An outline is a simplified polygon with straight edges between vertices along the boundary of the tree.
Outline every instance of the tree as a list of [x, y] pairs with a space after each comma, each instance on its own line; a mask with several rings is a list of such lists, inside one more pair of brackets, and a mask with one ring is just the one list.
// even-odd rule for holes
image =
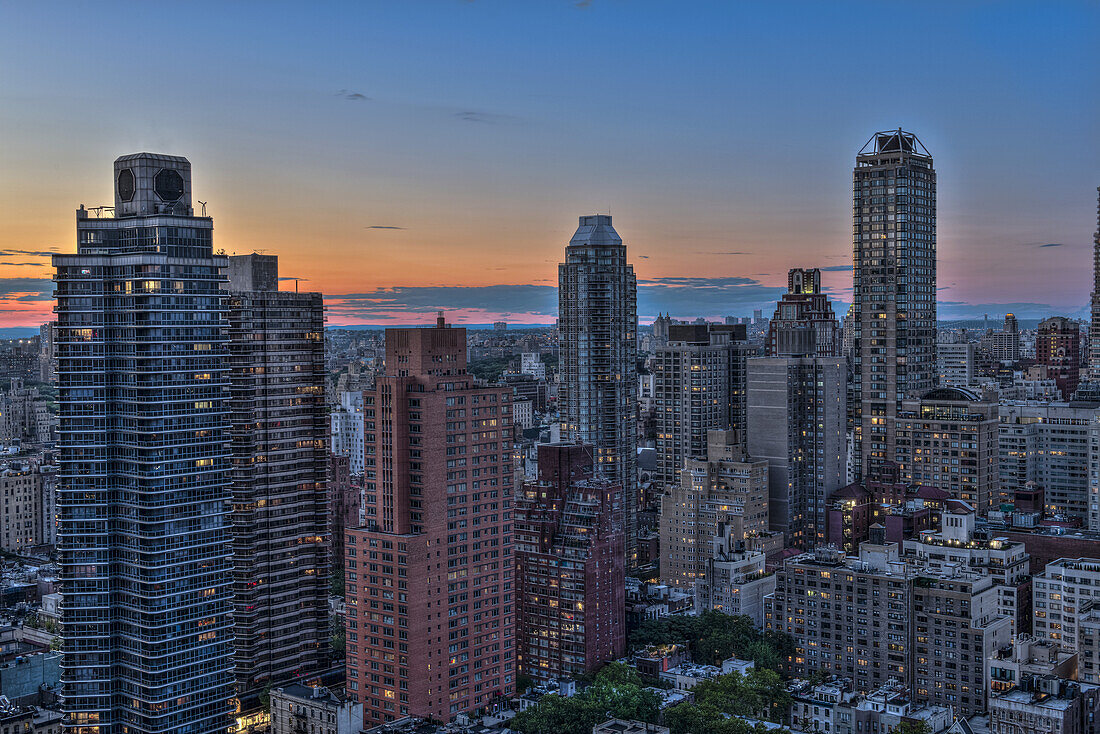
[[927, 722], [916, 720], [903, 720], [898, 727], [894, 730], [894, 734], [933, 734], [933, 730]]
[[660, 712], [660, 697], [632, 680], [637, 679], [637, 673], [623, 666], [606, 665], [597, 675], [595, 682], [578, 695], [566, 698], [553, 694], [542, 696], [537, 704], [517, 714], [509, 723], [509, 727], [524, 734], [588, 734], [594, 726], [610, 717], [656, 723]]
[[714, 610], [709, 610], [697, 617], [676, 615], [643, 622], [631, 635], [630, 640], [633, 647], [657, 644], [684, 644], [688, 646], [695, 661], [715, 665], [732, 656], [753, 661], [758, 667], [777, 670], [793, 651], [793, 641], [785, 634], [757, 630], [750, 617], [727, 615]]

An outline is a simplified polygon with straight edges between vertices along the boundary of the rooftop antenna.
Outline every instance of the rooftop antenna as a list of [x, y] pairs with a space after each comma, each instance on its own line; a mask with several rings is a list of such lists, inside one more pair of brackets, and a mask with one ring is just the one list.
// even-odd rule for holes
[[201, 216], [206, 218], [207, 212], [206, 208], [207, 202], [199, 200], [196, 201], [201, 205]]

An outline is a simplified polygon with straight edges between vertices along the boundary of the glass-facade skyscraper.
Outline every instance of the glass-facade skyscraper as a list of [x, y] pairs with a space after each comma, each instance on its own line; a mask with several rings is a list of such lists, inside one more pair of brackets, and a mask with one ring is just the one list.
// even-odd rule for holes
[[230, 558], [229, 369], [225, 296], [221, 290], [227, 259], [212, 252], [212, 219], [192, 212], [190, 163], [184, 158], [143, 153], [120, 157], [114, 164], [115, 205], [111, 216], [106, 210], [77, 210], [77, 253], [55, 256], [60, 464], [57, 507], [62, 592], [62, 695], [67, 731], [83, 734], [227, 732], [233, 705], [232, 570]]
[[936, 178], [932, 157], [914, 134], [899, 130], [876, 133], [857, 154], [853, 177], [854, 288], [853, 292], [854, 330], [853, 359], [855, 452], [862, 473], [886, 461], [895, 462], [894, 425], [902, 400], [933, 388], [936, 374]]
[[595, 446], [595, 471], [599, 476], [623, 487], [627, 566], [635, 565], [637, 558], [637, 509], [638, 505], [636, 409], [637, 401], [637, 279], [626, 257], [626, 247], [613, 227], [610, 215], [580, 216], [579, 226], [567, 247], [565, 262], [559, 265], [559, 367], [561, 379], [559, 400], [562, 437]]

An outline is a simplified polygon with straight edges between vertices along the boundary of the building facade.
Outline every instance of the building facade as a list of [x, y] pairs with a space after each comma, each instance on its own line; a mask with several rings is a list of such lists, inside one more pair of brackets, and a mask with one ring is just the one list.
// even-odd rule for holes
[[845, 485], [847, 448], [845, 431], [847, 386], [845, 360], [841, 358], [813, 357], [768, 357], [751, 359], [747, 361], [748, 451], [755, 458], [768, 461], [769, 527], [785, 534], [787, 545], [809, 550], [825, 542], [827, 501], [835, 491]]
[[1057, 316], [1048, 318], [1040, 322], [1037, 329], [1035, 343], [1036, 364], [1046, 367], [1046, 376], [1055, 380], [1064, 400], [1068, 400], [1072, 397], [1080, 380], [1081, 348], [1081, 339], [1080, 328], [1077, 322], [1064, 317]]
[[736, 430], [742, 435], [745, 428], [745, 359], [756, 350], [746, 343], [745, 325], [691, 325], [673, 324], [668, 327], [667, 344], [656, 348], [652, 366], [654, 382], [654, 407], [657, 433], [655, 442], [657, 457], [656, 481], [667, 486], [678, 483], [686, 460], [706, 456], [709, 430]]
[[997, 403], [984, 400], [975, 392], [965, 388], [941, 387], [927, 392], [918, 398], [905, 400], [895, 422], [895, 461], [902, 470], [902, 476], [908, 481], [940, 488], [971, 505], [979, 514], [985, 514], [1000, 497], [999, 441], [999, 415]]
[[297, 684], [289, 684], [272, 690], [270, 694], [271, 722], [270, 734], [360, 734], [363, 728], [363, 704], [347, 701], [328, 689]]
[[458, 714], [494, 707], [515, 691], [515, 668], [511, 513], [513, 495], [511, 390], [506, 387], [481, 387], [466, 370], [466, 330], [445, 325], [441, 315], [435, 328], [386, 330], [386, 371], [364, 395], [367, 470], [364, 489], [365, 526], [345, 532], [346, 661], [349, 693], [365, 706], [365, 720], [370, 726], [407, 715], [449, 720]]
[[637, 285], [633, 268], [626, 260], [626, 248], [613, 226], [610, 215], [581, 216], [579, 226], [567, 247], [565, 262], [559, 265], [559, 409], [562, 438], [595, 446], [597, 474], [623, 488], [627, 564], [632, 567], [636, 563], [637, 513], [638, 506], [636, 405], [637, 399]]
[[576, 444], [543, 444], [538, 446], [538, 480], [525, 483], [516, 501], [513, 517], [514, 532], [517, 670], [539, 683], [580, 677], [625, 653], [625, 569], [621, 487], [593, 477], [594, 453], [591, 446]]
[[999, 469], [1002, 498], [1009, 498], [1027, 489], [1030, 482], [1043, 489], [1046, 514], [1078, 518], [1087, 523], [1091, 512], [1090, 498], [1095, 495], [1090, 469], [1099, 448], [1100, 408], [1094, 406], [1062, 403], [1043, 404], [1002, 404], [999, 408]]
[[233, 516], [235, 671], [242, 708], [259, 707], [259, 695], [266, 686], [308, 679], [326, 668], [329, 656], [328, 598], [330, 593], [328, 518], [328, 420], [325, 398], [324, 312], [321, 294], [278, 291], [278, 263], [275, 255], [252, 254], [229, 257], [229, 326]]
[[331, 423], [331, 449], [334, 454], [348, 457], [350, 463], [349, 470], [351, 474], [361, 476], [365, 473], [365, 437], [363, 407], [363, 393], [358, 390], [353, 391], [344, 391], [339, 394], [339, 404], [334, 407], [330, 415]]
[[854, 250], [854, 375], [855, 441], [862, 471], [891, 459], [894, 454], [893, 423], [903, 400], [913, 394], [922, 394], [936, 385], [936, 177], [932, 157], [914, 134], [900, 130], [876, 133], [857, 155], [853, 178]]
[[191, 167], [185, 158], [140, 153], [114, 161], [115, 215], [95, 217], [83, 207], [77, 211], [77, 253], [55, 255], [59, 416], [58, 541], [61, 563], [62, 699], [70, 730], [82, 734], [111, 734], [157, 732], [224, 733], [231, 722], [233, 686], [229, 357], [224, 283], [227, 260], [212, 251], [212, 219], [194, 215], [191, 205]]
[[937, 349], [937, 371], [940, 386], [966, 387], [974, 383], [977, 345], [971, 342], [961, 343], [939, 343]]
[[959, 716], [967, 717], [985, 710], [984, 664], [987, 657], [1010, 641], [1011, 621], [997, 613], [996, 592], [991, 579], [961, 570], [939, 572], [900, 560], [897, 545], [864, 543], [855, 559], [828, 547], [788, 559], [776, 575], [776, 592], [765, 599], [766, 628], [788, 633], [795, 638], [795, 652], [789, 663], [790, 674], [807, 679], [817, 672], [850, 678], [856, 691], [867, 693], [895, 679], [903, 684], [917, 703], [952, 707]]
[[15, 460], [0, 465], [0, 495], [3, 499], [3, 505], [0, 509], [0, 549], [10, 553], [16, 553], [42, 542], [43, 512], [42, 494], [44, 481], [35, 463]]
[[710, 430], [706, 459], [689, 459], [677, 485], [671, 485], [661, 498], [660, 521], [660, 576], [663, 583], [690, 589], [704, 574], [711, 555], [711, 541], [725, 527], [729, 528], [735, 542], [743, 549], [768, 532], [768, 504], [767, 500], [768, 462], [747, 456], [735, 432]]

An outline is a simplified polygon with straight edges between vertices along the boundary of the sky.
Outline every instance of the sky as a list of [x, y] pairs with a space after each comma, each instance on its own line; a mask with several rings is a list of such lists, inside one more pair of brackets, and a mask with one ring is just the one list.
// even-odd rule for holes
[[941, 318], [1084, 315], [1089, 295], [1100, 164], [1100, 2], [647, 2], [643, 0], [432, 0], [363, 2], [2, 3], [0, 9], [0, 327], [34, 326], [51, 317], [49, 253], [75, 251], [75, 208], [112, 203], [112, 160], [140, 150], [187, 156], [193, 165], [193, 190], [215, 220], [215, 246], [233, 254], [259, 251], [279, 255], [281, 274], [325, 295], [330, 325], [425, 323], [443, 308], [454, 323], [551, 323], [556, 315], [557, 267], [580, 214], [611, 213], [639, 278], [639, 319], [646, 324], [660, 311], [684, 318], [770, 313], [792, 267], [820, 267], [842, 314], [851, 292], [851, 169], [857, 152], [875, 131], [902, 127], [917, 134], [934, 157], [938, 176], [938, 280]]

